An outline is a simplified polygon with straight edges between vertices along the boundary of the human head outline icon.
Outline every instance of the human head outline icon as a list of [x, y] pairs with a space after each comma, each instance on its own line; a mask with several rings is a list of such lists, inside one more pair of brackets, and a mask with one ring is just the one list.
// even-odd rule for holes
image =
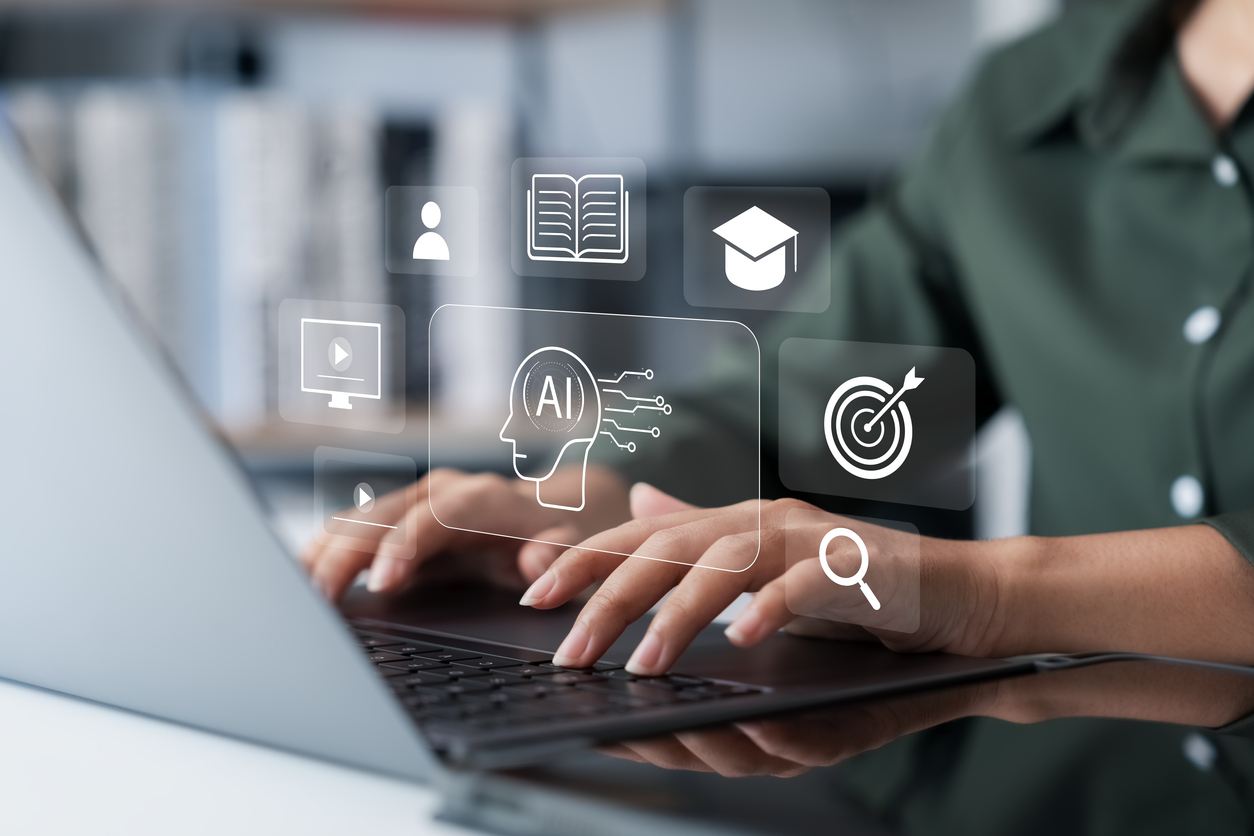
[[442, 221], [442, 211], [437, 203], [428, 200], [421, 209], [420, 214], [423, 225], [429, 229], [416, 240], [413, 251], [413, 259], [418, 260], [450, 260], [450, 253], [448, 245], [442, 235], [434, 230]]
[[564, 347], [548, 346], [531, 352], [519, 365], [511, 383], [509, 416], [499, 434], [501, 441], [512, 444], [512, 463], [518, 478], [536, 483], [537, 502], [544, 507], [575, 511], [583, 510], [585, 501], [582, 477], [579, 504], [573, 505], [544, 498], [544, 486], [561, 464], [578, 465], [585, 477], [588, 455], [600, 431], [601, 421], [601, 399], [597, 380], [582, 359]]

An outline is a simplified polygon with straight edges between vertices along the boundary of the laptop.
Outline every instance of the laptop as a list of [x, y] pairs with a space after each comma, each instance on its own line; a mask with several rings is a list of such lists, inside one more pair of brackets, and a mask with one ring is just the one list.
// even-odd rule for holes
[[640, 681], [621, 667], [646, 625], [639, 622], [590, 670], [553, 667], [551, 656], [575, 617], [572, 607], [542, 613], [517, 606], [514, 596], [479, 588], [430, 589], [390, 600], [355, 590], [338, 611], [323, 600], [273, 531], [259, 495], [228, 446], [214, 433], [155, 344], [143, 334], [123, 297], [102, 275], [54, 198], [24, 164], [16, 147], [0, 148], [0, 251], [4, 320], [0, 330], [5, 406], [0, 433], [0, 503], [4, 542], [0, 564], [0, 676], [184, 724], [405, 778], [427, 781], [540, 761], [603, 743], [790, 710], [1014, 675], [1035, 669], [1032, 664], [942, 654], [898, 655], [874, 645], [777, 636], [750, 651], [733, 648], [717, 630], [703, 633], [667, 676]]

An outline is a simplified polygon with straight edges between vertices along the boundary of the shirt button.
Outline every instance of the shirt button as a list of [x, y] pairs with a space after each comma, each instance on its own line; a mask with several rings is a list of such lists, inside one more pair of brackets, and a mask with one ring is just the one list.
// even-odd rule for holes
[[1226, 188], [1234, 186], [1238, 183], [1240, 174], [1237, 165], [1231, 157], [1225, 154], [1218, 154], [1212, 161], [1212, 174], [1218, 184]]
[[1182, 475], [1172, 483], [1170, 495], [1173, 508], [1180, 517], [1187, 519], [1195, 518], [1202, 509], [1204, 497], [1202, 486], [1196, 478], [1190, 475]]
[[1182, 746], [1185, 757], [1201, 772], [1208, 772], [1213, 767], [1218, 755], [1217, 749], [1213, 743], [1201, 734], [1194, 732], [1186, 736]]
[[1186, 320], [1183, 327], [1183, 335], [1188, 342], [1195, 345], [1202, 344], [1211, 338], [1217, 330], [1221, 322], [1220, 312], [1213, 306], [1203, 306], [1194, 311]]

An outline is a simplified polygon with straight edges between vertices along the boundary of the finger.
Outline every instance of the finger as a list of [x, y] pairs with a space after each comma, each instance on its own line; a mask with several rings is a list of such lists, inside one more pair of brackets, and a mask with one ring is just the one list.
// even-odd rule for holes
[[751, 739], [732, 725], [713, 729], [675, 733], [675, 738], [697, 758], [724, 777], [746, 777], [758, 775], [771, 775], [781, 777], [791, 777], [807, 771], [807, 767], [764, 751]]
[[857, 705], [826, 710], [822, 715], [793, 717], [777, 720], [764, 720], [736, 723], [737, 727], [764, 752], [779, 758], [808, 767], [830, 766], [873, 747], [878, 738], [874, 731], [868, 732], [868, 727], [877, 725]]
[[796, 617], [781, 629], [791, 635], [847, 641], [877, 642], [878, 638], [863, 626], [849, 623], [835, 622], [826, 618]]
[[[729, 626], [723, 632], [733, 644], [742, 647], [753, 646], [793, 621], [795, 617], [787, 606], [785, 590], [790, 577], [802, 564], [797, 564], [779, 577], [768, 583], [755, 594], [753, 599]], [[797, 582], [796, 577], [790, 582]]]
[[[644, 542], [633, 559], [623, 562], [607, 576], [601, 586], [584, 607], [554, 659], [558, 664], [573, 667], [584, 667], [592, 664], [617, 640], [627, 626], [642, 616], [669, 590], [689, 573], [691, 566], [704, 560], [708, 568], [721, 564], [746, 566], [757, 553], [757, 510], [734, 508], [721, 514], [656, 532]], [[606, 561], [588, 557], [569, 558], [564, 554], [536, 585], [552, 582], [543, 600], [546, 606], [565, 600], [588, 585], [589, 566], [606, 566]], [[661, 650], [657, 636], [636, 650], [641, 665], [655, 666]], [[751, 525], [753, 530], [734, 544], [729, 540], [725, 549], [710, 551], [710, 545], [726, 535], [743, 533], [739, 530]], [[691, 639], [722, 608], [717, 608], [704, 622], [686, 631], [682, 645], [676, 643], [670, 658], [678, 655]], [[744, 588], [745, 577], [722, 584], [737, 591], [723, 601], [723, 607]], [[749, 547], [753, 550], [747, 558], [742, 554], [732, 555], [733, 549], [742, 552]]]
[[404, 517], [405, 545], [381, 543], [372, 565], [368, 588], [375, 593], [396, 593], [408, 586], [425, 561], [459, 544], [467, 544], [482, 536], [476, 532], [447, 527], [432, 511], [437, 495], [442, 517], [468, 521], [471, 508], [481, 516], [474, 518], [500, 520], [506, 531], [519, 528], [517, 495], [507, 480], [496, 474], [467, 474], [442, 470], [432, 472], [424, 481], [428, 487], [424, 497], [418, 497], [408, 508]]
[[647, 761], [639, 754], [628, 747], [620, 743], [610, 743], [601, 745], [596, 747], [596, 751], [607, 756], [639, 763], [647, 763]]
[[702, 630], [740, 594], [747, 591], [754, 578], [750, 573], [733, 569], [751, 564], [761, 550], [782, 548], [783, 531], [775, 530], [760, 533], [756, 529], [720, 537], [685, 576], [660, 608], [626, 666], [629, 672], [639, 675], [659, 675], [668, 670]]
[[536, 605], [549, 608], [565, 603], [593, 583], [605, 580], [626, 556], [641, 556], [661, 562], [670, 562], [693, 565], [717, 537], [757, 525], [757, 502], [716, 509], [696, 509], [632, 521], [592, 537], [562, 555], [536, 584]]
[[[336, 600], [362, 569], [369, 566], [374, 555], [379, 550], [382, 537], [391, 530], [376, 525], [364, 526], [352, 522], [363, 516], [355, 507], [335, 514], [343, 519], [328, 519], [322, 523], [322, 530], [317, 538], [320, 542], [317, 549], [310, 549], [306, 561], [307, 570], [328, 599]], [[420, 482], [378, 498], [370, 516], [372, 522], [400, 525], [421, 492]]]
[[630, 508], [633, 519], [637, 519], [696, 509], [696, 506], [683, 502], [644, 482], [639, 482], [632, 486], [630, 493]]
[[[575, 542], [579, 539], [578, 533], [572, 526], [559, 526], [539, 532], [519, 549], [518, 558], [519, 571], [528, 583], [533, 583], [550, 568], [560, 555], [568, 549], [569, 545], [560, 545]], [[523, 601], [524, 606], [530, 602]]]
[[664, 769], [698, 772], [713, 772], [714, 769], [697, 756], [674, 736], [666, 736], [643, 740], [625, 741], [619, 745], [634, 753], [642, 760]]
[[642, 616], [677, 583], [689, 567], [634, 558], [629, 558], [619, 565], [584, 606], [567, 636], [558, 649], [553, 661], [558, 665], [577, 668], [590, 666], [600, 658], [629, 625]]

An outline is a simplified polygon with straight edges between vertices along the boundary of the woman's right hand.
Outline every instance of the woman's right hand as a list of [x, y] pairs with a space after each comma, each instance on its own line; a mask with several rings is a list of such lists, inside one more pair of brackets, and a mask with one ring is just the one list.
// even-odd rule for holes
[[[474, 579], [521, 591], [541, 575], [567, 547], [537, 541], [574, 544], [630, 518], [626, 485], [612, 472], [589, 465], [586, 474], [586, 509], [578, 514], [539, 505], [533, 483], [492, 474], [469, 474], [452, 470], [435, 470], [410, 486], [379, 498], [371, 516], [377, 521], [404, 526], [413, 549], [404, 549], [381, 540], [390, 529], [373, 526], [366, 535], [350, 524], [328, 519], [324, 527], [326, 534], [308, 545], [300, 560], [328, 600], [336, 601], [364, 568], [370, 568], [368, 587], [372, 592], [395, 593], [419, 581]], [[436, 489], [441, 508], [456, 508], [459, 526], [499, 532], [503, 537], [445, 527], [431, 512], [430, 495]], [[548, 480], [550, 488], [560, 490], [562, 481], [583, 481], [582, 467], [556, 473]]]

